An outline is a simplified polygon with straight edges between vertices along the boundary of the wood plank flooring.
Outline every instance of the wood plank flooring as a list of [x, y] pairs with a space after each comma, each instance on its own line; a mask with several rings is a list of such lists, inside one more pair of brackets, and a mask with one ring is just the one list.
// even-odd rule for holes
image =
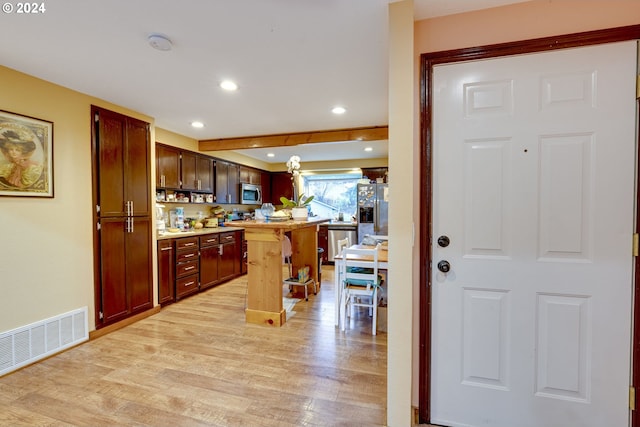
[[323, 266], [321, 291], [294, 305], [295, 314], [280, 328], [248, 324], [244, 320], [246, 276], [234, 280], [164, 308], [157, 314], [45, 360], [0, 378], [0, 426], [335, 426], [384, 426], [386, 417], [387, 334], [379, 332], [376, 337], [370, 334], [370, 320], [364, 310], [354, 317], [350, 328], [344, 334], [334, 326], [333, 266]]

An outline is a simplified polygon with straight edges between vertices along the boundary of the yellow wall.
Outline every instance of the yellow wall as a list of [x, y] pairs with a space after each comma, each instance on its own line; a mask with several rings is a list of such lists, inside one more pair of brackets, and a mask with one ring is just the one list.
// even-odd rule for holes
[[53, 158], [54, 162], [54, 198], [0, 197], [0, 291], [0, 332], [5, 331], [85, 306], [89, 308], [89, 329], [94, 330], [93, 249], [91, 150], [91, 103], [153, 123], [153, 119], [137, 113], [0, 66], [1, 109], [54, 122]]
[[[419, 89], [419, 55], [423, 53], [470, 47], [586, 31], [640, 24], [640, 1], [636, 0], [538, 0], [490, 9], [414, 22], [414, 62], [412, 70], [404, 69], [405, 78], [415, 81], [413, 105], [418, 105]], [[407, 339], [399, 341], [389, 353], [412, 352], [412, 378], [408, 378], [402, 366], [398, 366], [389, 360], [388, 378], [396, 377], [389, 384], [412, 386], [411, 405], [418, 406], [418, 366], [419, 346], [418, 337], [415, 331], [409, 344]], [[400, 394], [397, 398], [390, 387], [388, 403], [389, 411], [388, 426], [406, 425], [403, 416], [407, 403]], [[419, 276], [413, 274], [413, 294], [405, 293], [398, 295], [403, 306], [412, 297], [414, 325], [418, 325], [419, 313]], [[392, 311], [395, 305], [390, 296], [389, 319], [389, 335], [405, 333], [402, 325], [394, 325]], [[419, 167], [407, 172], [405, 166], [404, 179], [396, 180], [403, 186], [408, 178], [415, 182], [419, 181]], [[390, 145], [390, 167], [391, 183], [397, 178], [393, 160], [394, 154], [393, 145]], [[403, 257], [410, 258], [413, 251], [407, 245], [399, 248]], [[420, 220], [417, 216], [419, 200], [415, 198], [412, 203], [415, 224]], [[413, 128], [418, 129], [420, 121], [419, 109], [415, 109]], [[402, 49], [401, 38], [395, 43], [392, 36], [390, 50]], [[390, 134], [396, 112], [390, 109]], [[420, 141], [416, 131], [413, 143], [418, 148]], [[420, 268], [414, 254], [414, 272]], [[400, 414], [390, 408], [402, 408]], [[393, 211], [390, 215], [390, 221], [395, 220]], [[404, 0], [399, 3], [412, 3], [412, 0]], [[390, 95], [393, 89], [390, 85]], [[391, 268], [397, 267], [392, 263]]]

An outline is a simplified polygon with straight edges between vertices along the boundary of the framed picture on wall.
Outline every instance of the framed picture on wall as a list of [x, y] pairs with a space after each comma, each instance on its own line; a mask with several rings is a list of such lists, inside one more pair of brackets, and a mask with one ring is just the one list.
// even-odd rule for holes
[[46, 197], [50, 198], [54, 197], [53, 174], [53, 122], [48, 121], [0, 110], [0, 196]]

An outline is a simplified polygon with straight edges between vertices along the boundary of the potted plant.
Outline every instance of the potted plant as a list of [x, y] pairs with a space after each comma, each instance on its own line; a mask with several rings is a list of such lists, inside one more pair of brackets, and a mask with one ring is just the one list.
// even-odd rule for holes
[[282, 203], [284, 209], [291, 209], [291, 214], [293, 219], [306, 219], [308, 216], [308, 207], [311, 202], [314, 198], [314, 196], [306, 197], [302, 193], [298, 198], [298, 200], [291, 200], [281, 196], [280, 200]]
[[290, 209], [292, 218], [295, 220], [305, 220], [308, 216], [308, 206], [314, 198], [314, 196], [307, 197], [303, 194], [297, 195], [297, 179], [300, 173], [299, 171], [300, 167], [300, 157], [294, 155], [287, 161], [286, 165], [288, 169], [288, 172], [292, 174], [291, 178], [293, 187], [293, 199], [289, 199], [283, 196], [279, 197], [284, 209]]

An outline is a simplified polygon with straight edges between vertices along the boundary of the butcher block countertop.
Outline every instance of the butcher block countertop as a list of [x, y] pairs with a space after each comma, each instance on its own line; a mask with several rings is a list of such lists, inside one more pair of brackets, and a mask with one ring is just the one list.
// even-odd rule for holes
[[304, 221], [296, 220], [277, 221], [271, 220], [268, 221], [264, 220], [258, 220], [242, 221], [242, 228], [247, 229], [283, 229], [289, 231], [321, 224], [331, 220], [327, 218], [315, 217], [311, 217]]

